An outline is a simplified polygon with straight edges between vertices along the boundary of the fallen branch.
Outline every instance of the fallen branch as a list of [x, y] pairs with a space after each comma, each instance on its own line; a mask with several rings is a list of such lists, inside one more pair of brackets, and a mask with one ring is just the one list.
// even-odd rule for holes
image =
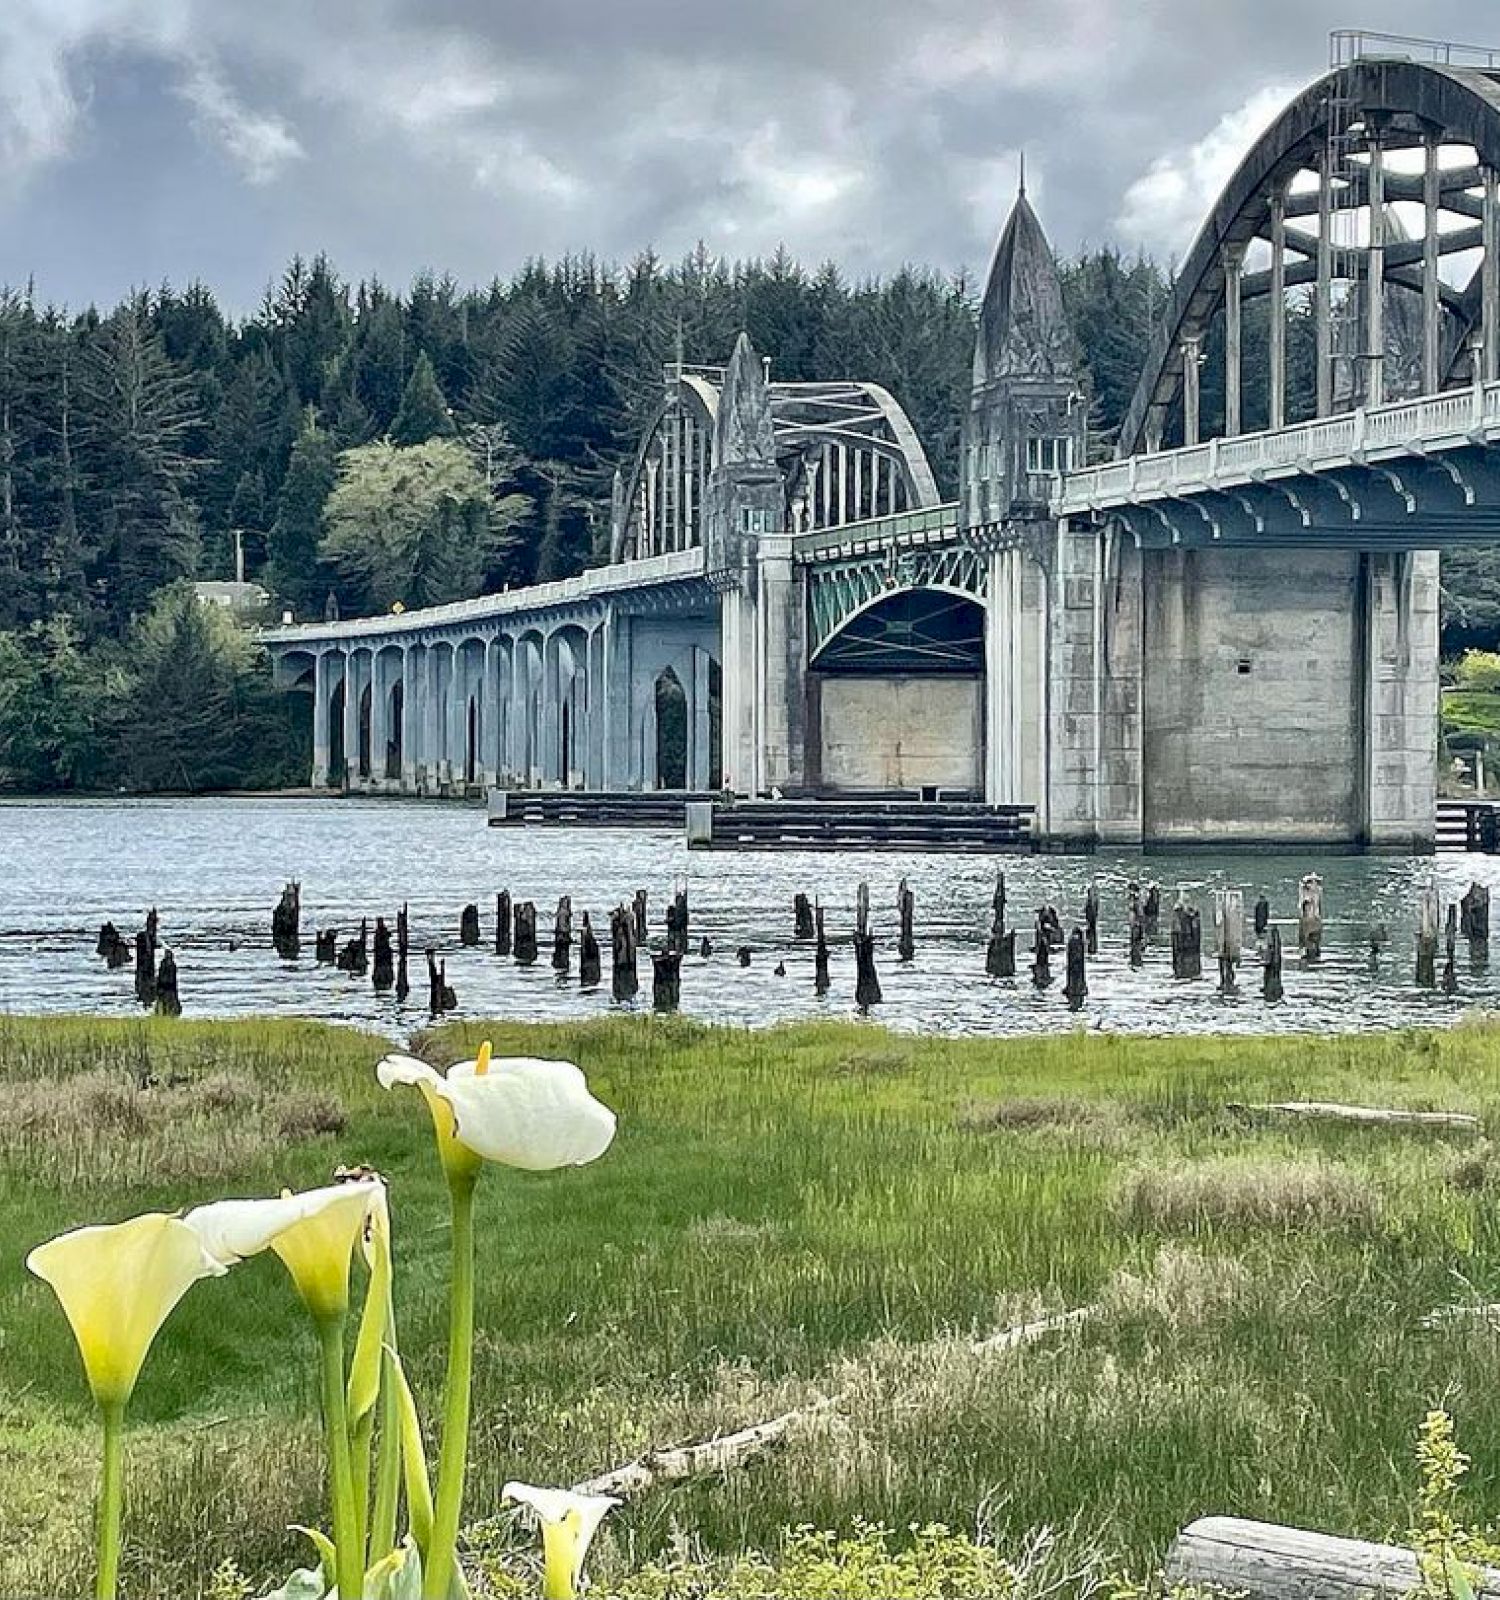
[[[765, 1421], [722, 1435], [685, 1445], [651, 1450], [617, 1468], [574, 1485], [575, 1494], [609, 1494], [624, 1498], [634, 1497], [657, 1485], [734, 1469], [766, 1452], [803, 1423], [842, 1404], [843, 1394], [834, 1393]], [[1100, 1308], [1093, 1305], [1070, 1310], [1000, 1331], [969, 1344], [970, 1354], [981, 1358], [1008, 1352], [1079, 1324], [1097, 1315]]]
[[1279, 1115], [1304, 1119], [1323, 1119], [1373, 1125], [1444, 1127], [1476, 1132], [1480, 1126], [1480, 1119], [1473, 1114], [1445, 1111], [1415, 1111], [1307, 1101], [1260, 1104], [1231, 1103], [1228, 1108], [1231, 1112], [1264, 1115]]

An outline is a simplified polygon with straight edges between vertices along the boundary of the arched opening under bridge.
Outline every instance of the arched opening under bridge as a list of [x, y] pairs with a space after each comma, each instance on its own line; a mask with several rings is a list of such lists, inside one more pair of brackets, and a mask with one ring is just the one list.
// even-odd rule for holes
[[817, 787], [834, 792], [871, 793], [935, 789], [979, 795], [984, 783], [985, 613], [983, 605], [967, 594], [939, 588], [909, 588], [890, 591], [853, 614], [825, 643], [809, 665], [809, 753]]

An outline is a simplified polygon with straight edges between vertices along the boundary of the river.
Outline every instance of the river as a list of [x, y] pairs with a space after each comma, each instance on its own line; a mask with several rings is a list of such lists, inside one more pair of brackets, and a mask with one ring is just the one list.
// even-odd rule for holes
[[[99, 923], [111, 918], [129, 939], [155, 904], [164, 941], [176, 954], [187, 1015], [295, 1014], [364, 1024], [400, 1036], [425, 1021], [426, 975], [415, 959], [407, 1005], [313, 959], [312, 928], [335, 926], [348, 938], [360, 922], [409, 902], [414, 956], [431, 942], [445, 953], [461, 1016], [572, 1019], [608, 1011], [608, 908], [644, 886], [658, 938], [666, 899], [680, 879], [689, 890], [693, 952], [682, 964], [683, 1013], [735, 1025], [855, 1014], [849, 930], [858, 881], [870, 882], [884, 1001], [874, 1015], [893, 1028], [961, 1034], [1016, 1034], [1083, 1027], [1180, 1033], [1353, 1030], [1452, 1021], [1467, 1005], [1500, 1003], [1500, 859], [1211, 855], [1051, 857], [861, 853], [689, 853], [676, 832], [490, 829], [476, 807], [389, 800], [211, 799], [0, 802], [0, 1011], [130, 1014], [136, 1010], [130, 967], [109, 972], [94, 952]], [[1496, 963], [1475, 963], [1461, 941], [1456, 999], [1413, 985], [1413, 905], [1418, 888], [1435, 880], [1446, 904], [1476, 878], [1496, 891]], [[1241, 886], [1249, 908], [1265, 892], [1287, 943], [1284, 1002], [1266, 1005], [1251, 953], [1237, 997], [1218, 995], [1210, 952], [1211, 888]], [[1052, 988], [1039, 995], [1025, 975], [1031, 910], [1052, 900], [1071, 927], [1091, 878], [1099, 882], [1101, 953], [1089, 966], [1089, 998], [1078, 1016], [1066, 1010], [1057, 955]], [[1138, 875], [1162, 883], [1164, 914], [1179, 883], [1195, 888], [1203, 915], [1206, 977], [1197, 983], [1171, 979], [1166, 916], [1140, 971], [1126, 961], [1126, 883]], [[605, 946], [605, 987], [589, 993], [548, 965], [553, 908], [560, 894], [573, 895], [575, 932], [588, 908]], [[495, 891], [502, 888], [537, 903], [541, 959], [529, 970], [490, 953]], [[995, 870], [1006, 871], [1022, 976], [991, 981], [983, 967]], [[814, 995], [811, 948], [794, 942], [790, 901], [797, 890], [822, 898], [833, 948], [831, 993]], [[1325, 877], [1325, 959], [1305, 969], [1295, 957], [1297, 879], [1311, 869]], [[302, 882], [304, 942], [300, 960], [282, 962], [270, 947], [270, 913], [287, 878]], [[904, 874], [916, 895], [917, 956], [908, 966], [896, 960], [896, 888]], [[477, 900], [487, 943], [476, 950], [458, 947], [460, 909]], [[1384, 922], [1392, 939], [1375, 975], [1369, 971], [1367, 929]], [[642, 1005], [650, 1006], [650, 962], [642, 957]], [[742, 970], [734, 951], [749, 945], [752, 965]], [[703, 935], [715, 948], [706, 960], [697, 953]]]

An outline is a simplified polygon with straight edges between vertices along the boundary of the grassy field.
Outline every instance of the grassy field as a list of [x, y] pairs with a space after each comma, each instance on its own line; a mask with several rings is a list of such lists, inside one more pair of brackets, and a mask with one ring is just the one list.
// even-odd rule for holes
[[[569, 1027], [494, 1027], [496, 1051], [570, 1056], [622, 1118], [616, 1147], [592, 1168], [542, 1176], [491, 1170], [482, 1189], [473, 1519], [493, 1514], [505, 1478], [568, 1483], [657, 1445], [750, 1423], [836, 1390], [842, 1398], [775, 1456], [728, 1478], [650, 1495], [614, 1520], [599, 1543], [602, 1576], [693, 1540], [710, 1553], [773, 1546], [785, 1527], [941, 1521], [1011, 1545], [1045, 1524], [1070, 1547], [1146, 1572], [1184, 1521], [1221, 1510], [1378, 1537], [1411, 1524], [1415, 1494], [1412, 1442], [1425, 1409], [1447, 1404], [1475, 1461], [1469, 1499], [1476, 1522], [1500, 1516], [1500, 1337], [1453, 1321], [1424, 1331], [1423, 1316], [1443, 1304], [1500, 1300], [1500, 1148], [1469, 1135], [1247, 1121], [1230, 1103], [1295, 1097], [1500, 1114], [1500, 1027], [1320, 1039], [1152, 1040], [1101, 1036], [1003, 1041], [914, 1040], [851, 1024], [741, 1034], [666, 1020], [622, 1020]], [[337, 1162], [369, 1161], [391, 1179], [405, 1351], [424, 1410], [433, 1411], [441, 1377], [445, 1199], [417, 1102], [374, 1085], [378, 1039], [312, 1024], [0, 1020], [0, 1512], [0, 1594], [80, 1593], [87, 1570], [94, 1445], [73, 1348], [52, 1298], [20, 1265], [27, 1247], [68, 1225], [324, 1179]], [[134, 1404], [126, 1581], [131, 1595], [195, 1595], [227, 1557], [256, 1579], [302, 1557], [284, 1525], [318, 1514], [311, 1342], [277, 1262], [260, 1259], [190, 1294], [154, 1348]], [[1099, 1303], [1102, 1313], [1078, 1332], [1005, 1357], [975, 1358], [969, 1338], [1050, 1310]], [[423, 1041], [434, 1061], [470, 1054], [484, 1029], [449, 1027]]]

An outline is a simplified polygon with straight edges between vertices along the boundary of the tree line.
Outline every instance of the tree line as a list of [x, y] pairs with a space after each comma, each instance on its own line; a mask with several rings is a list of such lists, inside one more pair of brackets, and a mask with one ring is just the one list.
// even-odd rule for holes
[[[104, 785], [190, 788], [294, 781], [305, 764], [305, 707], [272, 691], [260, 651], [226, 619], [189, 604], [192, 580], [232, 578], [239, 549], [247, 573], [298, 617], [411, 607], [573, 574], [607, 555], [609, 483], [635, 450], [671, 361], [722, 363], [743, 328], [784, 380], [870, 379], [886, 385], [911, 415], [945, 495], [956, 492], [959, 434], [969, 392], [978, 284], [911, 267], [882, 280], [850, 281], [831, 265], [808, 271], [785, 253], [733, 265], [700, 250], [672, 266], [649, 254], [616, 271], [586, 256], [529, 264], [510, 279], [471, 289], [426, 273], [401, 294], [374, 280], [348, 284], [326, 258], [294, 259], [251, 316], [228, 317], [204, 284], [134, 293], [108, 312], [68, 313], [28, 290], [0, 292], [0, 785], [26, 789]], [[1171, 282], [1157, 263], [1100, 248], [1061, 264], [1099, 455], [1111, 450]], [[1310, 317], [1294, 314], [1289, 338], [1292, 408], [1311, 390]], [[1267, 340], [1252, 315], [1246, 323], [1246, 425], [1255, 426]], [[1213, 425], [1219, 350], [1209, 341], [1204, 423]], [[209, 729], [199, 716], [206, 684], [219, 699]]]

